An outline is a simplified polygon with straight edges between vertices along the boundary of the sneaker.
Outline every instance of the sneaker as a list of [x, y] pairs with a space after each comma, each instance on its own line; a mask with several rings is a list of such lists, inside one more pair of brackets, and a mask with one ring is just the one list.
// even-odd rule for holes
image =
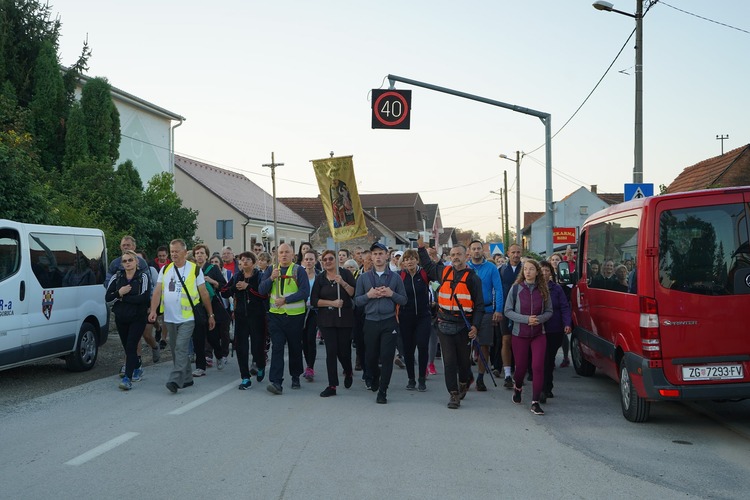
[[460, 399], [462, 400], [465, 398], [466, 394], [468, 391], [468, 384], [464, 383], [459, 383], [459, 389], [458, 394]]
[[504, 383], [504, 387], [508, 389], [512, 389], [514, 387], [514, 383], [512, 377], [510, 376], [506, 376], [505, 379]]
[[160, 349], [166, 349], [168, 345], [166, 340], [163, 339], [159, 341], [159, 345]]
[[434, 363], [430, 363], [428, 366], [428, 374], [431, 375], [437, 375], [437, 372]]
[[416, 390], [416, 382], [414, 379], [410, 379], [407, 384], [406, 389], [407, 390]]
[[119, 377], [121, 378], [125, 377], [126, 373], [126, 368], [124, 364], [123, 364], [120, 369], [119, 373]]
[[478, 378], [476, 381], [476, 390], [479, 392], [486, 392], [487, 388], [483, 380], [483, 379]]
[[189, 387], [190, 387], [194, 385], [194, 381], [190, 380], [192, 381], [185, 382], [182, 386], [183, 389]]
[[451, 392], [450, 395], [450, 399], [447, 405], [448, 409], [458, 409], [460, 406], [460, 399], [461, 399], [458, 392]]
[[492, 372], [493, 376], [497, 379], [501, 378], [501, 374], [499, 370], [496, 367]]
[[544, 412], [539, 403], [540, 402], [533, 402], [530, 409], [531, 412], [536, 415], [544, 415]]
[[373, 377], [370, 383], [371, 389], [374, 392], [378, 391], [380, 386], [379, 379], [379, 377]]
[[175, 382], [171, 382], [171, 381], [166, 383], [166, 386], [169, 391], [173, 393], [177, 393], [179, 387], [178, 386]]
[[546, 392], [542, 391], [539, 398], [539, 403], [546, 403], [547, 399], [547, 397]]
[[196, 369], [192, 372], [192, 376], [195, 377], [202, 377], [206, 375], [206, 371], [202, 369]]
[[560, 368], [564, 368], [569, 366], [570, 365], [570, 361], [569, 358], [565, 357], [560, 364]]
[[132, 384], [130, 379], [126, 376], [124, 376], [121, 380], [119, 386], [119, 388], [125, 391], [131, 390], [132, 388]]
[[299, 377], [294, 377], [292, 378], [291, 389], [300, 389], [301, 387], [300, 381]]
[[425, 378], [420, 378], [418, 381], [418, 382], [417, 390], [420, 392], [424, 392], [427, 390], [425, 382]]
[[160, 361], [161, 355], [161, 350], [158, 344], [156, 347], [152, 348], [152, 359], [153, 363], [157, 363]]
[[386, 393], [382, 391], [379, 391], [377, 395], [376, 402], [378, 404], [387, 404], [387, 400]]
[[135, 368], [133, 372], [132, 381], [135, 382], [139, 382], [142, 380], [144, 371], [142, 368]]
[[398, 367], [402, 369], [406, 368], [405, 367], [405, 365], [401, 356], [396, 356], [394, 359], [394, 364]]
[[217, 366], [216, 364], [217, 370], [221, 371], [224, 369], [225, 365], [225, 359], [223, 358], [217, 358]]
[[275, 395], [281, 395], [283, 391], [282, 385], [274, 383], [272, 383], [267, 386], [267, 391]]
[[522, 388], [520, 388], [514, 387], [514, 390], [512, 398], [513, 403], [517, 404], [521, 404], [522, 400]]
[[470, 389], [472, 385], [475, 381], [475, 379], [472, 372], [472, 375], [471, 373], [468, 381], [466, 385], [466, 391], [470, 390]]
[[326, 387], [320, 394], [320, 397], [326, 397], [335, 396], [336, 394], [336, 388], [331, 386], [328, 386], [330, 387]]
[[347, 390], [348, 389], [352, 386], [353, 382], [353, 376], [350, 374], [344, 376], [344, 386]]
[[550, 399], [555, 397], [552, 391], [546, 391], [546, 397]]
[[213, 357], [206, 357], [205, 359], [207, 367], [213, 367]]
[[239, 390], [246, 390], [250, 388], [252, 384], [251, 380], [248, 378], [244, 378], [246, 379], [242, 379], [242, 381], [240, 385], [239, 386]]
[[265, 372], [265, 369], [258, 369], [257, 372], [257, 381], [259, 382], [263, 381]]
[[367, 390], [372, 390], [372, 384], [370, 379], [366, 379], [364, 380], [365, 384]]
[[253, 363], [250, 368], [250, 375], [253, 376], [257, 375], [258, 373], [258, 369], [256, 363]]
[[314, 378], [314, 370], [309, 367], [305, 369], [303, 376], [308, 382], [313, 382]]

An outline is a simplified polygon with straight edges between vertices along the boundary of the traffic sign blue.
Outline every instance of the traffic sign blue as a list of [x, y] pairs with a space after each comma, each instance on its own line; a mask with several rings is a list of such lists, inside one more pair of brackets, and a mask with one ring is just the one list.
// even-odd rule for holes
[[629, 201], [635, 199], [643, 198], [653, 196], [654, 192], [654, 187], [653, 183], [626, 183], [624, 186], [624, 201]]
[[490, 253], [491, 256], [496, 254], [499, 253], [503, 255], [504, 255], [504, 245], [501, 241], [496, 243], [489, 243]]

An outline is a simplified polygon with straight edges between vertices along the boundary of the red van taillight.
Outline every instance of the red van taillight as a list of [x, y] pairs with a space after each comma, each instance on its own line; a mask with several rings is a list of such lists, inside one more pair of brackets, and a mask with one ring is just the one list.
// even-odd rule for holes
[[647, 297], [640, 297], [640, 331], [643, 354], [646, 359], [661, 359], [661, 351], [659, 323], [657, 304], [655, 299]]

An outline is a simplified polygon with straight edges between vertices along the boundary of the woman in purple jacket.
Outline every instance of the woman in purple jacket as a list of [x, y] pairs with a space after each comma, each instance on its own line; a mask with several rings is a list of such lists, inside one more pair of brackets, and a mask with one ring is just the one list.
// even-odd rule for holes
[[566, 335], [571, 333], [571, 309], [564, 290], [555, 280], [555, 273], [552, 263], [545, 261], [540, 262], [542, 274], [547, 282], [552, 303], [552, 317], [544, 324], [547, 341], [544, 372], [544, 383], [542, 392], [540, 396], [540, 402], [545, 403], [548, 398], [553, 398], [553, 375], [556, 355]]
[[505, 304], [504, 315], [513, 322], [512, 332], [512, 349], [516, 364], [514, 376], [514, 389], [512, 400], [515, 404], [520, 404], [524, 377], [528, 369], [530, 352], [533, 377], [531, 412], [537, 415], [545, 414], [539, 403], [544, 381], [544, 368], [546, 349], [546, 338], [544, 324], [549, 320], [553, 313], [551, 300], [547, 282], [542, 275], [540, 265], [537, 261], [527, 258], [515, 283], [510, 290]]

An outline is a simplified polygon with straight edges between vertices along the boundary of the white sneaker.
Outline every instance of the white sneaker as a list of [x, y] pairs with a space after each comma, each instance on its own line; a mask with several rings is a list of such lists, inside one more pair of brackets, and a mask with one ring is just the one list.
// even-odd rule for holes
[[202, 369], [195, 369], [192, 374], [194, 378], [195, 377], [201, 377], [206, 375], [206, 371]]
[[217, 362], [216, 367], [219, 371], [223, 370], [225, 366], [225, 358], [217, 358]]

